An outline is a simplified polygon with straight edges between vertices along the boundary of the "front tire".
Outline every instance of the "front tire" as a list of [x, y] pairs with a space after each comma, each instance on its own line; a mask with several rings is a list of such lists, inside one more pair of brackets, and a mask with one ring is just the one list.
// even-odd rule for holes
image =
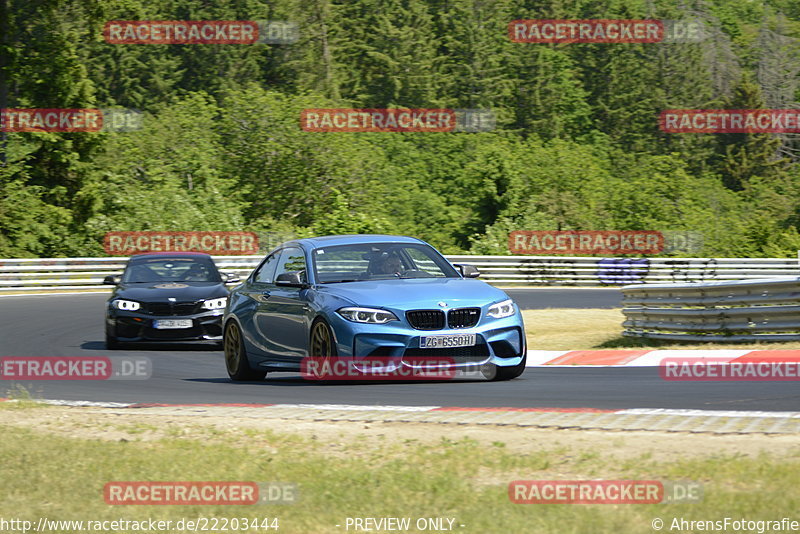
[[113, 337], [106, 333], [105, 338], [105, 345], [108, 350], [115, 350], [120, 348], [120, 344], [117, 338]]
[[504, 367], [496, 366], [496, 372], [493, 380], [500, 381], [510, 380], [518, 377], [525, 371], [527, 355], [525, 353], [520, 363], [514, 366]]
[[[309, 356], [312, 358], [323, 359], [328, 361], [337, 355], [336, 347], [333, 338], [332, 330], [324, 319], [318, 318], [312, 324], [310, 333], [309, 348]], [[316, 373], [314, 378], [308, 377], [305, 378], [313, 380], [319, 384], [328, 384], [332, 383], [330, 379], [323, 379], [319, 373]]]
[[325, 320], [320, 318], [312, 324], [310, 336], [309, 355], [312, 357], [320, 357], [329, 358], [337, 355], [336, 347], [333, 339], [333, 335], [329, 326]]
[[243, 337], [241, 330], [235, 322], [231, 320], [225, 328], [223, 346], [226, 368], [230, 378], [235, 381], [261, 380], [267, 375], [266, 371], [254, 369], [250, 366], [244, 346]]

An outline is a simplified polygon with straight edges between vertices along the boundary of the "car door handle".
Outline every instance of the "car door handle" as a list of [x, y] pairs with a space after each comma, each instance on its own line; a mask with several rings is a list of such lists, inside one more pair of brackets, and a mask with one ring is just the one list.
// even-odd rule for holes
[[266, 291], [259, 294], [256, 294], [255, 299], [261, 302], [266, 302], [269, 298], [271, 296], [270, 292]]

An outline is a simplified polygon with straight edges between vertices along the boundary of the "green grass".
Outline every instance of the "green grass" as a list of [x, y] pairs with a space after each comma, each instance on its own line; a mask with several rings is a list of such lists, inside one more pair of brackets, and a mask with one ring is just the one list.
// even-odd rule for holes
[[[523, 454], [509, 452], [501, 440], [487, 446], [470, 439], [460, 439], [454, 426], [452, 438], [424, 446], [412, 440], [397, 440], [375, 445], [358, 439], [342, 440], [334, 452], [327, 452], [329, 444], [304, 436], [266, 431], [192, 433], [192, 437], [169, 437], [153, 441], [81, 439], [4, 425], [0, 453], [3, 488], [0, 517], [36, 520], [41, 516], [53, 519], [172, 519], [206, 517], [279, 517], [280, 532], [297, 533], [343, 532], [346, 517], [456, 517], [457, 533], [535, 533], [540, 534], [649, 532], [652, 518], [716, 519], [727, 516], [769, 519], [790, 516], [800, 508], [796, 486], [800, 473], [800, 453], [782, 457], [717, 456], [664, 463], [648, 454], [621, 461], [595, 453], [565, 447], [531, 450]], [[518, 505], [508, 502], [507, 483], [519, 479], [593, 478], [691, 480], [704, 483], [704, 501], [698, 504], [666, 505]], [[293, 482], [300, 486], [300, 502], [294, 505], [246, 506], [111, 506], [104, 504], [102, 491], [106, 481], [177, 481], [196, 480]]]
[[601, 349], [729, 349], [764, 350], [800, 350], [800, 342], [726, 343], [714, 343], [686, 342], [626, 337], [622, 336], [624, 316], [621, 309], [552, 309], [524, 310], [523, 315], [529, 348], [533, 350], [578, 350]]
[[33, 408], [38, 408], [49, 407], [46, 403], [35, 400], [29, 391], [23, 386], [18, 384], [13, 387], [5, 391], [5, 398], [10, 399], [10, 401], [0, 402], [0, 410], [23, 410]]

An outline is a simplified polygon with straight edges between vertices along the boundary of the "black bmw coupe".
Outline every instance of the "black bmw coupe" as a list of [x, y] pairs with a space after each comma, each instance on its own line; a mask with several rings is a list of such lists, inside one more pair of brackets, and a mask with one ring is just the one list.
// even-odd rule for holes
[[105, 330], [107, 348], [114, 349], [121, 343], [136, 342], [198, 341], [222, 342], [221, 319], [229, 294], [226, 284], [238, 282], [239, 278], [235, 274], [220, 273], [210, 255], [199, 253], [150, 253], [131, 256], [122, 275], [106, 276], [103, 283], [116, 286], [107, 302]]

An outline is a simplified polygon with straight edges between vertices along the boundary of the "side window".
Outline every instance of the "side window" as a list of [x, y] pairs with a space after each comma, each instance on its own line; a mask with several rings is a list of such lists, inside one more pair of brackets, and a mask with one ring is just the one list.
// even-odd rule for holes
[[293, 247], [284, 249], [281, 253], [280, 259], [278, 262], [278, 267], [275, 273], [275, 277], [286, 272], [294, 272], [301, 271], [301, 276], [303, 281], [307, 281], [305, 256], [303, 251], [300, 248]]
[[277, 251], [268, 257], [261, 265], [254, 277], [254, 282], [265, 283], [272, 283], [274, 279], [274, 274], [278, 264], [278, 260], [282, 252], [283, 251]]

